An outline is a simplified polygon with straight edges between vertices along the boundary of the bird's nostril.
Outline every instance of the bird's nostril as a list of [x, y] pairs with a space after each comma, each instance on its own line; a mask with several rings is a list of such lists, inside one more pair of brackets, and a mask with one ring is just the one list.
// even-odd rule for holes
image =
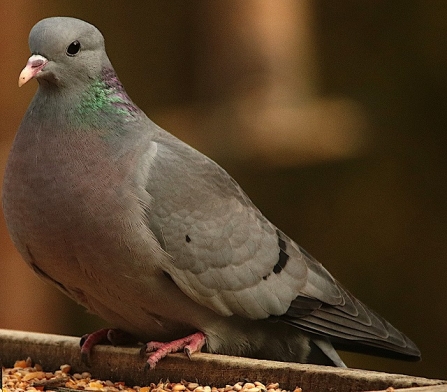
[[31, 67], [33, 68], [37, 68], [41, 66], [44, 62], [43, 60], [39, 59], [40, 60], [36, 60], [32, 62]]

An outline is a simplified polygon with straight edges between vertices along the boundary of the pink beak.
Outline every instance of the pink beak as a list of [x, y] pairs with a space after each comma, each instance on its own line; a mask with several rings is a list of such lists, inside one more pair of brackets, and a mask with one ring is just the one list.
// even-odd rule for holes
[[20, 87], [36, 76], [43, 68], [48, 62], [46, 58], [40, 55], [33, 55], [29, 58], [25, 68], [21, 72], [19, 78], [18, 85]]

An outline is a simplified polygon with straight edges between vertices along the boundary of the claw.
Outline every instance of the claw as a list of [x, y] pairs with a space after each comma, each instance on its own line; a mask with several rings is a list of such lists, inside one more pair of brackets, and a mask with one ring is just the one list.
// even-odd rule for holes
[[[154, 369], [156, 365], [162, 358], [166, 357], [169, 353], [176, 352], [183, 350], [190, 360], [193, 353], [200, 351], [203, 346], [206, 342], [206, 336], [201, 332], [197, 332], [183, 338], [168, 342], [163, 342], [153, 341], [149, 342], [140, 349], [140, 356], [149, 355], [145, 365], [145, 370]], [[90, 367], [90, 354], [93, 347], [97, 344], [105, 342], [109, 342], [115, 345], [137, 342], [136, 339], [127, 333], [118, 329], [102, 329], [95, 332], [82, 336], [80, 341], [81, 351], [81, 359], [84, 364]]]
[[88, 366], [90, 366], [90, 354], [93, 347], [97, 344], [107, 341], [107, 336], [110, 329], [101, 329], [90, 334], [83, 335], [80, 340], [81, 352], [81, 361]]
[[141, 346], [140, 351], [140, 357], [144, 358], [146, 356], [147, 352], [147, 345], [145, 344]]
[[185, 347], [184, 351], [188, 357], [189, 359], [190, 361], [191, 359], [191, 357], [192, 353], [190, 348], [189, 347]]
[[90, 352], [81, 352], [81, 363], [90, 368], [91, 366], [90, 356]]
[[108, 342], [112, 343], [114, 345], [118, 345], [137, 341], [131, 335], [125, 332], [118, 329], [111, 329], [105, 328], [94, 332], [90, 334], [83, 335], [80, 340], [81, 352], [81, 361], [88, 366], [90, 366], [90, 356], [92, 348], [96, 345], [101, 343]]
[[193, 353], [200, 351], [203, 346], [206, 342], [206, 336], [201, 332], [197, 332], [183, 338], [164, 343], [160, 342], [148, 342], [144, 348], [145, 353], [150, 353], [145, 366], [145, 369], [153, 369], [159, 361], [170, 353], [175, 352], [184, 351], [190, 360]]

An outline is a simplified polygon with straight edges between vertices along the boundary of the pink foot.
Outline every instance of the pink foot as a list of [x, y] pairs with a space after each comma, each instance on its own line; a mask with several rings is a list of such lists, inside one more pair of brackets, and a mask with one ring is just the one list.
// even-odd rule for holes
[[146, 345], [143, 349], [145, 353], [152, 353], [148, 356], [146, 367], [153, 369], [159, 361], [170, 353], [183, 350], [190, 359], [192, 354], [201, 350], [206, 341], [205, 335], [200, 331], [182, 338], [169, 342], [160, 342], [152, 341], [146, 344]]
[[108, 342], [115, 346], [130, 343], [132, 342], [137, 343], [136, 339], [129, 334], [121, 330], [117, 329], [111, 329], [105, 328], [94, 332], [90, 334], [87, 334], [81, 337], [80, 345], [81, 347], [81, 358], [82, 362], [88, 365], [90, 361], [90, 354], [92, 349], [95, 345]]

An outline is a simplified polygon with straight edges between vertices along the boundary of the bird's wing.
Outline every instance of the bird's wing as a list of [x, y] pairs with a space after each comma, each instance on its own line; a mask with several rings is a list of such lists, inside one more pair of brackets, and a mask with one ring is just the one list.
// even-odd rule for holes
[[162, 135], [157, 142], [157, 150], [148, 179], [147, 188], [154, 201], [148, 219], [150, 227], [159, 240], [164, 250], [172, 256], [172, 261], [162, 266], [184, 293], [194, 300], [222, 315], [237, 315], [252, 319], [276, 317], [312, 333], [333, 337], [342, 341], [356, 341], [390, 350], [398, 350], [408, 355], [410, 341], [388, 323], [367, 308], [339, 285], [323, 266], [265, 218], [239, 186], [222, 168], [205, 156], [174, 138]]

